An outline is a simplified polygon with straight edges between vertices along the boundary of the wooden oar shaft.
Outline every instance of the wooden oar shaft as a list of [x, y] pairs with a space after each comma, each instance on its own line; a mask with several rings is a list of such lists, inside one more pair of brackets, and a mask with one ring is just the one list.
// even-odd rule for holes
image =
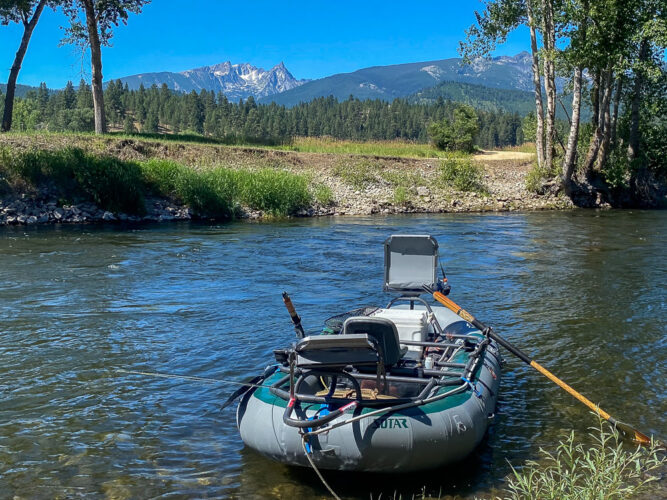
[[591, 401], [531, 358], [520, 350], [498, 335], [477, 319], [450, 299], [441, 293], [436, 291], [432, 294], [436, 300], [481, 331], [484, 331], [491, 338], [496, 341], [520, 359], [535, 369], [584, 404], [593, 411], [614, 425], [621, 431], [627, 434], [636, 441], [642, 444], [650, 444], [650, 438], [637, 430], [626, 424], [618, 421]]
[[613, 419], [610, 415], [566, 383], [557, 377], [555, 375], [535, 361], [533, 359], [529, 365], [534, 368], [581, 402], [605, 419], [608, 420]]

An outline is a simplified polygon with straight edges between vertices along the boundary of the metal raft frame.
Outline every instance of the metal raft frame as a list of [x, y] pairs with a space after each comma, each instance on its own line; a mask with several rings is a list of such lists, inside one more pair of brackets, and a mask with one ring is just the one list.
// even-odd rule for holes
[[[409, 302], [409, 308], [413, 311], [416, 301], [424, 306], [432, 330], [429, 341], [401, 340], [395, 335], [397, 347], [388, 346], [390, 351], [414, 346], [423, 347], [421, 355], [415, 360], [414, 351], [387, 366], [385, 360], [387, 344], [384, 337], [380, 343], [373, 335], [340, 333], [340, 328], [331, 328], [326, 332], [335, 334], [304, 338], [290, 349], [274, 351], [283, 376], [270, 386], [271, 393], [288, 402], [282, 419], [287, 426], [299, 428], [304, 435], [314, 435], [363, 417], [361, 415], [324, 427], [345, 412], [358, 407], [377, 408], [363, 416], [424, 405], [467, 389], [476, 392], [473, 381], [491, 339], [479, 334], [454, 334], [443, 331], [429, 303], [419, 296], [427, 288], [437, 287], [438, 245], [433, 237], [425, 235], [393, 235], [385, 241], [385, 255], [384, 290], [401, 294], [388, 302], [387, 310], [399, 302]], [[416, 395], [399, 397], [383, 394], [389, 384], [400, 384]], [[428, 350], [441, 350], [432, 369], [425, 369], [422, 362]], [[320, 404], [327, 410], [309, 418], [301, 404]], [[362, 383], [368, 380], [376, 380], [374, 397], [365, 397]], [[324, 390], [305, 392], [308, 380], [317, 382]], [[452, 361], [462, 350], [469, 353], [467, 362], [460, 363]], [[357, 310], [333, 318], [339, 319], [361, 311]], [[346, 390], [343, 396], [337, 391], [338, 387]], [[444, 387], [454, 388], [443, 392]], [[372, 308], [363, 309], [372, 312]]]

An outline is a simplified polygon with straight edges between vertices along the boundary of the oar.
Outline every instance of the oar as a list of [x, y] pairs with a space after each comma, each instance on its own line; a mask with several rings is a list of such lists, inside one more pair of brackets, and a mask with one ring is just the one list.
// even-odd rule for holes
[[428, 291], [432, 294], [434, 299], [439, 302], [501, 345], [524, 362], [532, 367], [548, 378], [603, 418], [607, 420], [625, 436], [640, 444], [647, 445], [651, 443], [651, 439], [647, 436], [636, 429], [625, 423], [619, 421], [614, 418], [595, 404], [543, 367], [520, 350], [498, 335], [492, 330], [440, 292], [434, 291], [429, 288]]

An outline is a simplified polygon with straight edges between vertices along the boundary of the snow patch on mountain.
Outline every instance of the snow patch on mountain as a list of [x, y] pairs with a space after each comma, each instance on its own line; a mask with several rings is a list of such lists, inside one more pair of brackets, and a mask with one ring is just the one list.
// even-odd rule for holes
[[147, 73], [120, 78], [123, 83], [127, 83], [130, 89], [138, 89], [142, 83], [145, 87], [165, 84], [171, 89], [182, 92], [186, 92], [206, 90], [223, 93], [228, 99], [246, 99], [250, 96], [257, 98], [265, 97], [298, 87], [309, 80], [296, 80], [282, 62], [267, 71], [247, 63], [233, 64], [229, 61], [214, 65], [196, 68], [176, 73], [169, 72]]
[[445, 70], [437, 66], [433, 65], [429, 65], [422, 68], [419, 70], [425, 72], [431, 76], [436, 80], [439, 81], [446, 72]]

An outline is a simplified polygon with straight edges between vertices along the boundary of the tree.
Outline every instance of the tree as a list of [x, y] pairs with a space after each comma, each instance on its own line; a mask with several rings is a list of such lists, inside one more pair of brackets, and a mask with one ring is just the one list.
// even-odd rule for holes
[[43, 11], [47, 4], [47, 0], [0, 0], [0, 24], [6, 25], [11, 22], [22, 23], [24, 31], [10, 71], [6, 90], [5, 103], [0, 131], [6, 132], [11, 129], [16, 84], [19, 72], [35, 27]]
[[[66, 42], [77, 44], [83, 50], [90, 48], [91, 54], [92, 86], [95, 122], [95, 133], [104, 134], [107, 130], [104, 101], [101, 46], [108, 46], [113, 35], [112, 29], [121, 23], [126, 24], [130, 13], [140, 13], [144, 5], [150, 2], [150, 0], [74, 0], [73, 4], [66, 9], [71, 21], [71, 25], [67, 30]], [[86, 27], [79, 20], [81, 9], [85, 17]]]
[[474, 109], [467, 105], [459, 105], [453, 110], [453, 119], [443, 118], [441, 121], [432, 123], [428, 128], [428, 132], [432, 142], [437, 149], [452, 151], [463, 151], [470, 152], [474, 151], [476, 137], [479, 131], [479, 125], [477, 115]]

